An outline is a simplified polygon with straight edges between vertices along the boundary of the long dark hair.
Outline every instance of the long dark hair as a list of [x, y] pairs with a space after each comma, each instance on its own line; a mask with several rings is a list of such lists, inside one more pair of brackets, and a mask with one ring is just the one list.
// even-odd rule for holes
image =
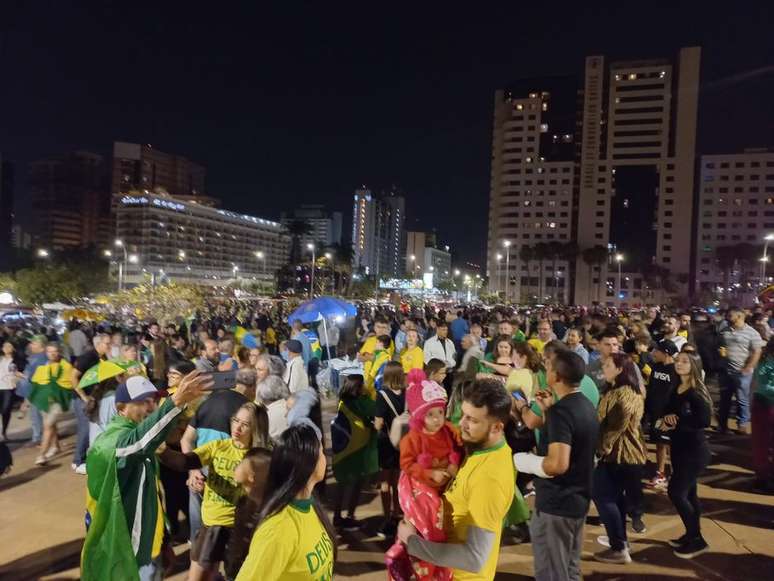
[[[269, 472], [266, 497], [260, 513], [259, 524], [281, 511], [297, 497], [307, 484], [314, 471], [317, 464], [322, 444], [314, 429], [307, 425], [296, 425], [288, 428], [279, 438], [279, 443], [273, 448]], [[313, 495], [312, 500], [314, 509], [334, 547], [334, 562], [337, 555], [336, 534], [329, 520]]]
[[617, 388], [627, 386], [639, 393], [640, 389], [638, 377], [636, 372], [636, 368], [628, 354], [618, 352], [611, 355], [612, 361], [616, 368], [621, 369], [621, 373], [616, 378], [614, 384], [610, 387]]

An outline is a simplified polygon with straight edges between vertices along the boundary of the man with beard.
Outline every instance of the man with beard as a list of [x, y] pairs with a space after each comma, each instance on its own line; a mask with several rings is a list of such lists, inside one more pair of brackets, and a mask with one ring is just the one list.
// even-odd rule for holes
[[407, 547], [410, 555], [439, 566], [452, 568], [454, 580], [494, 580], [498, 559], [503, 521], [513, 499], [515, 480], [510, 447], [506, 443], [504, 435], [506, 424], [510, 421], [511, 397], [499, 382], [491, 380], [479, 380], [467, 390], [462, 404], [461, 435], [466, 448], [467, 458], [444, 494], [444, 529], [447, 534], [447, 543], [430, 542], [420, 537], [412, 525], [404, 521], [398, 527], [398, 537]]

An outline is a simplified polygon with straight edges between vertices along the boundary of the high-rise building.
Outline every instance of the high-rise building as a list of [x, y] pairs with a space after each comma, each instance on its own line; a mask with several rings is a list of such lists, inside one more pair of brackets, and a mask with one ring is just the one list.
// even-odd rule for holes
[[[742, 153], [702, 156], [700, 164], [700, 182], [698, 195], [696, 249], [696, 290], [719, 297], [755, 289], [770, 281], [774, 271], [769, 249], [774, 250], [766, 236], [774, 236], [774, 151], [749, 149]], [[768, 263], [761, 261], [765, 253]]]
[[32, 210], [32, 226], [31, 233], [35, 246], [56, 250], [72, 249], [105, 244], [109, 238], [110, 224], [109, 218], [110, 202], [106, 171], [103, 156], [82, 150], [71, 153], [31, 162], [29, 181]]
[[282, 212], [281, 223], [285, 226], [294, 221], [300, 221], [308, 223], [311, 227], [311, 233], [299, 238], [303, 248], [309, 243], [321, 244], [328, 246], [335, 244], [341, 244], [342, 236], [342, 212], [329, 212], [321, 205], [302, 205], [290, 212]]
[[[553, 298], [586, 305], [596, 300], [610, 304], [630, 304], [650, 301], [655, 297], [648, 285], [653, 273], [674, 275], [673, 280], [689, 279], [692, 223], [695, 144], [699, 85], [700, 47], [682, 48], [674, 61], [664, 59], [605, 63], [604, 56], [587, 57], [583, 89], [579, 93], [572, 82], [548, 79], [525, 81], [506, 91], [497, 91], [495, 98], [487, 269], [492, 290], [507, 291], [512, 300]], [[601, 247], [602, 259], [589, 262], [584, 250]]]
[[436, 234], [408, 230], [406, 238], [405, 272], [407, 277], [417, 279], [431, 274], [434, 283], [451, 279], [451, 256], [448, 246], [438, 248]]
[[[676, 280], [689, 277], [694, 184], [696, 127], [699, 87], [700, 47], [682, 48], [674, 60], [661, 59], [605, 63], [604, 56], [590, 56], [586, 60], [579, 173], [578, 223], [577, 240], [580, 250], [601, 245], [609, 250], [609, 261], [591, 266], [578, 257], [574, 301], [586, 305], [597, 298], [589, 289], [603, 287], [600, 302], [615, 304], [646, 303], [650, 295], [647, 282], [640, 275], [657, 266], [662, 277], [668, 271]], [[625, 276], [618, 276], [619, 267]]]
[[[235, 212], [180, 201], [169, 196], [123, 194], [115, 199], [116, 217], [116, 235], [126, 249], [127, 279], [128, 283], [139, 283], [146, 275], [209, 284], [218, 284], [236, 279], [245, 280], [272, 280], [276, 272], [287, 262], [290, 248], [290, 238], [279, 223]], [[119, 261], [123, 254], [113, 254]]]
[[215, 198], [207, 196], [205, 186], [206, 168], [182, 156], [158, 151], [148, 144], [140, 144], [121, 142], [114, 142], [113, 149], [111, 191], [113, 195], [135, 192], [164, 193], [183, 201], [213, 207], [218, 205], [219, 201]]
[[363, 268], [366, 274], [375, 274], [381, 277], [399, 277], [403, 275], [405, 239], [405, 198], [393, 192], [381, 195], [372, 194], [371, 190], [364, 186], [354, 192], [352, 244], [354, 253], [353, 268]]
[[10, 262], [12, 242], [13, 211], [14, 207], [14, 180], [13, 165], [8, 161], [3, 160], [2, 155], [0, 155], [0, 272], [6, 270], [10, 267]]
[[[577, 84], [572, 78], [540, 78], [521, 81], [504, 90], [495, 92], [487, 266], [490, 290], [518, 302], [556, 292], [560, 297], [566, 295], [570, 264], [564, 258], [559, 246], [574, 240], [573, 203], [576, 152]], [[525, 260], [530, 249], [547, 249], [550, 243], [556, 255], [540, 260]]]

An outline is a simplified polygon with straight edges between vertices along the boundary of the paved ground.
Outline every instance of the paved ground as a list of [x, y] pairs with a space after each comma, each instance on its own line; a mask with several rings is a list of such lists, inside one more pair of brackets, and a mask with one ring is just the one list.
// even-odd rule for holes
[[[646, 534], [631, 536], [633, 563], [627, 566], [604, 565], [592, 561], [591, 555], [602, 548], [595, 539], [605, 531], [599, 526], [587, 525], [583, 553], [583, 573], [586, 580], [617, 579], [670, 581], [681, 577], [714, 581], [742, 581], [774, 579], [774, 497], [751, 493], [749, 438], [734, 436], [712, 438], [714, 461], [702, 478], [699, 493], [704, 509], [703, 532], [713, 551], [690, 562], [675, 558], [665, 541], [683, 534], [680, 522], [665, 495], [651, 492], [646, 493]], [[44, 469], [32, 465], [37, 449], [15, 445], [13, 473], [0, 481], [0, 580], [20, 581], [77, 579], [79, 556], [82, 543], [85, 477], [76, 475], [69, 469], [73, 437], [64, 438], [65, 451]], [[368, 580], [386, 579], [382, 559], [386, 545], [369, 534], [379, 523], [379, 500], [375, 491], [364, 494], [357, 516], [367, 522], [364, 531], [341, 539], [337, 577]], [[527, 545], [502, 547], [497, 580], [518, 580], [532, 578], [531, 546]], [[183, 580], [188, 547], [179, 546], [180, 570], [172, 579]], [[14, 418], [17, 430], [11, 434], [20, 439], [28, 434], [26, 422]]]

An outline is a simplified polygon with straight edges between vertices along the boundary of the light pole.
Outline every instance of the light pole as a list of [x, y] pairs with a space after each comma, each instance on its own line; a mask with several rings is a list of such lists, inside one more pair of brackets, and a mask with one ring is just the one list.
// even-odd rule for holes
[[[497, 287], [499, 287], [503, 281], [502, 273], [501, 262], [503, 258], [503, 255], [499, 253], [496, 254], [497, 267], [497, 271], [495, 279]], [[498, 288], [498, 296], [500, 289]]]
[[331, 266], [332, 281], [331, 286], [332, 291], [332, 295], [336, 294], [335, 270], [335, 266], [334, 257], [331, 252], [326, 252], [325, 257], [329, 262]]
[[310, 282], [309, 299], [313, 298], [313, 294], [315, 273], [316, 254], [316, 250], [314, 244], [308, 242], [307, 249], [311, 250], [312, 254], [311, 273]]
[[765, 278], [766, 274], [766, 268], [768, 260], [768, 256], [767, 251], [769, 242], [774, 240], [774, 234], [769, 234], [764, 237], [764, 246], [763, 255], [761, 259], [761, 286], [762, 288], [766, 286]]
[[48, 250], [41, 248], [42, 249], [38, 249], [36, 253], [37, 257], [42, 258], [49, 258], [50, 254]]
[[615, 259], [617, 263], [618, 267], [617, 293], [619, 301], [621, 297], [621, 287], [622, 267], [622, 263], [624, 259], [623, 254], [619, 253], [615, 255]]
[[262, 274], [265, 278], [266, 272], [266, 260], [265, 253], [262, 251], [255, 251], [255, 256], [262, 261]]
[[119, 278], [118, 285], [119, 291], [123, 290], [124, 284], [124, 270], [128, 268], [127, 261], [128, 263], [128, 254], [125, 246], [122, 240], [118, 239], [114, 240], [114, 245], [122, 249], [124, 257], [123, 263], [119, 260]]
[[232, 268], [232, 272], [235, 282], [238, 282], [238, 275], [239, 269], [238, 265], [234, 264]]
[[506, 257], [505, 292], [504, 302], [508, 305], [509, 299], [509, 291], [510, 281], [509, 262], [511, 241], [506, 239], [503, 243], [506, 249]]

